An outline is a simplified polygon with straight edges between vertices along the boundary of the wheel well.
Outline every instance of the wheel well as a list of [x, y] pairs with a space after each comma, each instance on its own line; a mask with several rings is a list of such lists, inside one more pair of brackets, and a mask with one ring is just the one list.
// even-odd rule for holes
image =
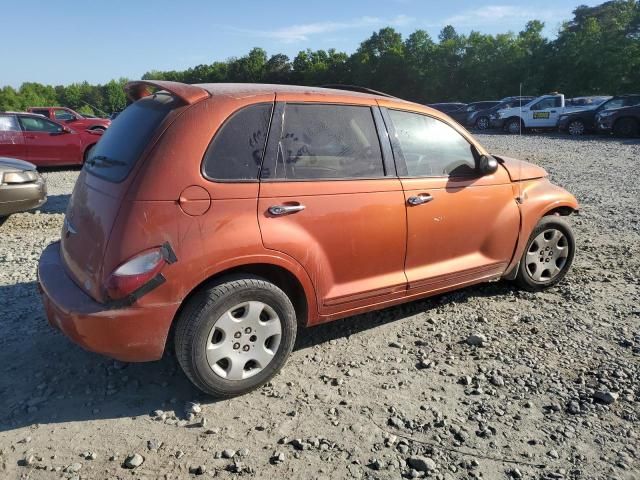
[[83, 154], [83, 162], [87, 160], [87, 156], [92, 147], [94, 147], [95, 146], [97, 142], [92, 144], [91, 144], [86, 147]]
[[512, 120], [516, 120], [520, 122], [520, 124], [524, 126], [524, 123], [521, 117], [517, 116], [513, 116], [508, 118], [505, 120], [505, 125], [512, 121]]
[[633, 121], [637, 126], [640, 126], [640, 122], [634, 117], [629, 116], [625, 116], [617, 119], [614, 124], [614, 127], [622, 121], [629, 120]]
[[308, 307], [305, 292], [303, 287], [296, 277], [290, 272], [284, 268], [270, 264], [251, 264], [237, 267], [220, 272], [208, 278], [192, 289], [182, 302], [180, 307], [174, 318], [173, 324], [183, 308], [194, 294], [214, 283], [218, 283], [226, 277], [237, 277], [243, 275], [252, 275], [261, 277], [279, 287], [290, 299], [294, 307], [298, 324], [306, 327], [308, 315]]
[[547, 212], [544, 216], [558, 215], [563, 216], [568, 216], [576, 212], [576, 210], [571, 207], [565, 206], [561, 206], [563, 207], [558, 207]]

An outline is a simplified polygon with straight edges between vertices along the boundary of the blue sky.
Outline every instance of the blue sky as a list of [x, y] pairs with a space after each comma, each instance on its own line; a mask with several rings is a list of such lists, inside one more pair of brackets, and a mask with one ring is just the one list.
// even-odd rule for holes
[[103, 83], [112, 78], [125, 77], [134, 79], [151, 69], [181, 69], [245, 54], [254, 46], [265, 48], [268, 54], [285, 53], [292, 58], [302, 49], [336, 49], [352, 53], [361, 41], [383, 26], [391, 25], [405, 36], [417, 29], [426, 29], [435, 39], [443, 25], [452, 24], [462, 34], [474, 30], [489, 33], [520, 31], [527, 21], [534, 18], [546, 22], [546, 35], [553, 37], [564, 19], [571, 18], [571, 11], [579, 4], [595, 5], [602, 1], [576, 0], [512, 0], [479, 2], [470, 0], [429, 1], [423, 0], [325, 0], [318, 2], [299, 0], [249, 2], [240, 0], [220, 2], [197, 0], [156, 1], [116, 0], [99, 2], [32, 0], [7, 2], [2, 8], [2, 41], [0, 45], [0, 85], [18, 86], [26, 80], [50, 84], [65, 84], [87, 80], [92, 83]]

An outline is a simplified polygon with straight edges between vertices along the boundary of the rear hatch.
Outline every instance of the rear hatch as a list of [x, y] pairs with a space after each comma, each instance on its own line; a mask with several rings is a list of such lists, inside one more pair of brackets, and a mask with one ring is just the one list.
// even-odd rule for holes
[[87, 160], [73, 190], [62, 231], [61, 255], [68, 272], [76, 284], [97, 301], [105, 301], [102, 267], [110, 233], [123, 202], [137, 163], [147, 156], [162, 133], [178, 113], [184, 102], [164, 91], [136, 101], [124, 110], [106, 131]]

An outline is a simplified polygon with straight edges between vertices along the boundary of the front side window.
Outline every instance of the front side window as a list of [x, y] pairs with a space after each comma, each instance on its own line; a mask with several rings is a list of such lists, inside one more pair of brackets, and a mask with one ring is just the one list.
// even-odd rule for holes
[[218, 180], [257, 180], [261, 166], [273, 105], [272, 103], [265, 103], [248, 106], [233, 114], [222, 126], [216, 134], [205, 155], [203, 166], [203, 171], [206, 177]]
[[424, 115], [402, 111], [388, 110], [389, 116], [393, 124], [400, 152], [406, 163], [407, 173], [410, 177], [472, 176], [476, 174], [476, 161], [471, 144], [459, 133], [453, 128], [440, 120]]
[[54, 113], [55, 118], [58, 120], [64, 120], [62, 121], [70, 120], [74, 120], [76, 117], [71, 113], [67, 111], [63, 110], [56, 110]]
[[286, 104], [283, 129], [279, 144], [278, 159], [278, 168], [283, 168], [286, 179], [351, 179], [384, 177], [384, 170], [381, 149], [371, 109], [367, 106], [332, 105], [316, 104]]
[[0, 115], [0, 131], [20, 131], [20, 128], [16, 119], [14, 115]]
[[22, 126], [25, 131], [34, 132], [49, 132], [49, 133], [62, 131], [62, 127], [59, 125], [46, 119], [38, 117], [20, 117], [20, 122]]

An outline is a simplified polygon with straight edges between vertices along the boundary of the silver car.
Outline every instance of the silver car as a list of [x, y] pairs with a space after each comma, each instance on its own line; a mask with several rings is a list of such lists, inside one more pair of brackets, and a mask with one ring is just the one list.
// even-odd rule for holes
[[12, 158], [0, 157], [0, 225], [11, 214], [37, 208], [44, 204], [47, 198], [46, 184], [43, 178], [36, 170], [36, 166], [28, 162]]

